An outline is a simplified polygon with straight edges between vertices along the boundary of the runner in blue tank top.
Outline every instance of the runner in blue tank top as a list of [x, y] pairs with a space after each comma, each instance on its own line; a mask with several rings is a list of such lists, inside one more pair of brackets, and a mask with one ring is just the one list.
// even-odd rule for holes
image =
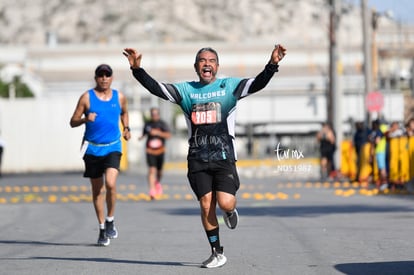
[[234, 141], [235, 137], [235, 113], [237, 101], [264, 88], [278, 69], [278, 64], [286, 54], [286, 49], [282, 46], [276, 45], [272, 52], [269, 62], [261, 73], [254, 78], [244, 79], [231, 77], [220, 79], [216, 78], [219, 65], [217, 52], [211, 48], [202, 48], [197, 52], [194, 67], [200, 81], [169, 84], [157, 82], [141, 67], [142, 54], [131, 48], [125, 48], [123, 54], [127, 57], [134, 76], [151, 93], [163, 99], [168, 100], [180, 106], [185, 116], [189, 132], [188, 171], [187, 175], [191, 186], [200, 203], [202, 223], [211, 247], [212, 255], [200, 266], [208, 268], [219, 267], [225, 264], [227, 260], [223, 253], [223, 248], [220, 243], [219, 232], [219, 226], [216, 214], [216, 204], [222, 209], [224, 221], [229, 228], [234, 229], [238, 221], [238, 214], [236, 208], [236, 192], [239, 187], [239, 180], [235, 164], [237, 160]]
[[[84, 177], [90, 178], [92, 189], [93, 202], [99, 224], [99, 229], [98, 245], [106, 246], [109, 245], [111, 239], [117, 238], [118, 232], [114, 224], [114, 217], [116, 198], [116, 181], [119, 171], [122, 152], [121, 141], [121, 133], [119, 127], [119, 121], [123, 126], [123, 136], [126, 141], [130, 139], [129, 119], [126, 98], [121, 92], [111, 89], [112, 79], [112, 69], [107, 64], [102, 64], [97, 67], [95, 71], [95, 77], [96, 87], [85, 92], [80, 98], [70, 122], [71, 127], [77, 127], [85, 123], [85, 131], [83, 140], [82, 151], [85, 167]], [[107, 216], [105, 219], [105, 202], [107, 202]]]

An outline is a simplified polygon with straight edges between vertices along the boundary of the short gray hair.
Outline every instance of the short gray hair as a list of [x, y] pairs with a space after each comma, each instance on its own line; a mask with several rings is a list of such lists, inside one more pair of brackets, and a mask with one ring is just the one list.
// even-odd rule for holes
[[213, 48], [209, 47], [206, 47], [202, 48], [197, 52], [195, 60], [195, 63], [197, 63], [199, 59], [199, 55], [204, 52], [208, 51], [216, 55], [217, 63], [218, 64], [219, 64], [219, 60], [217, 52]]

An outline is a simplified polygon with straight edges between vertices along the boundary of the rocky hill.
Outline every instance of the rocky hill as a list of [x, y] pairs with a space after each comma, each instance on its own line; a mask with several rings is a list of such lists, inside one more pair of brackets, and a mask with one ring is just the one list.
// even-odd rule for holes
[[[169, 42], [196, 41], [204, 40], [236, 42], [241, 41], [263, 40], [276, 41], [283, 37], [284, 41], [293, 41], [304, 44], [315, 43], [326, 40], [328, 25], [328, 11], [327, 0], [214, 0], [207, 1], [201, 0], [119, 0], [115, 1], [101, 0], [1, 0], [0, 5], [0, 44], [7, 45], [17, 44], [34, 45], [44, 45], [48, 43], [70, 44], [93, 43], [119, 43], [136, 41]], [[348, 24], [359, 24], [354, 20], [348, 20]], [[351, 9], [354, 14], [358, 17], [358, 11]]]

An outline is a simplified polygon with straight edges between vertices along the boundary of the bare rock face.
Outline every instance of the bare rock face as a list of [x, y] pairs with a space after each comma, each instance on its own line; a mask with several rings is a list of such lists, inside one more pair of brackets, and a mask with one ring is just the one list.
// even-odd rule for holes
[[94, 0], [5, 0], [0, 2], [0, 44], [17, 44], [44, 45], [48, 43], [70, 44], [93, 43], [120, 43], [140, 41], [167, 42], [200, 41], [224, 41], [232, 42], [257, 40], [266, 41], [290, 40], [306, 44], [326, 40], [329, 8], [326, 0], [262, 0], [258, 1], [242, 0], [212, 0], [208, 1], [198, 0], [142, 0], [138, 1], [120, 0], [114, 1], [104, 0], [100, 1]]

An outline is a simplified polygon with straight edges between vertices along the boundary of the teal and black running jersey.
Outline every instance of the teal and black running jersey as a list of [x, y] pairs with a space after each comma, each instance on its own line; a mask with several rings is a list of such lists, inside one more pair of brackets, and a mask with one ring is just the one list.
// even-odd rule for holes
[[204, 161], [213, 161], [226, 160], [233, 161], [237, 160], [235, 148], [235, 118], [237, 101], [264, 88], [278, 69], [277, 65], [267, 64], [264, 70], [254, 78], [247, 79], [237, 78], [227, 78], [217, 79], [213, 82], [208, 84], [204, 84], [194, 81], [171, 84], [161, 83], [156, 81], [141, 68], [133, 69], [133, 75], [141, 84], [153, 94], [164, 99], [179, 105], [184, 113], [188, 127], [189, 145], [188, 160], [194, 159]]

